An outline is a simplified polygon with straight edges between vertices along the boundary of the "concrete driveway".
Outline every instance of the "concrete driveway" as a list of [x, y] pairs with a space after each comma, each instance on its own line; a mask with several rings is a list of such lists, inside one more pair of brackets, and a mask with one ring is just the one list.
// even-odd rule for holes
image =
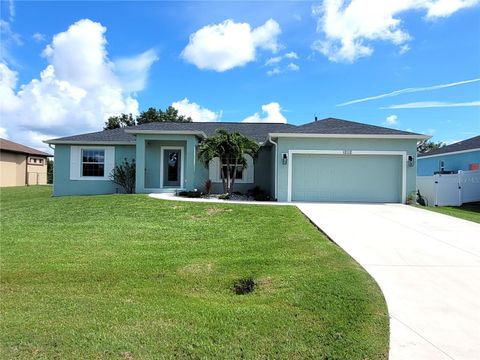
[[423, 359], [480, 359], [480, 225], [452, 217], [399, 204], [306, 204], [296, 204], [304, 214], [356, 260], [375, 278], [385, 296], [390, 316], [390, 359], [418, 360]]

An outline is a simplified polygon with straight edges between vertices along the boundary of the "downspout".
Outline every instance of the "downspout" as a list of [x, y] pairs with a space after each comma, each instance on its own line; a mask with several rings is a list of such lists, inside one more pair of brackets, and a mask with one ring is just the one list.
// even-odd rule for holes
[[278, 153], [277, 146], [278, 144], [271, 139], [271, 135], [268, 136], [268, 141], [275, 146], [275, 164], [274, 171], [275, 175], [274, 188], [275, 199], [278, 199], [277, 189], [278, 175], [278, 169], [277, 171], [278, 163]]

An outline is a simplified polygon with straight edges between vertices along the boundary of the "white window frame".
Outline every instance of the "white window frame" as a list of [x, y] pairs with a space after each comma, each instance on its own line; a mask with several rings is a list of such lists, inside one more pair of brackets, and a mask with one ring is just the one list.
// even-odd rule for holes
[[288, 167], [287, 190], [287, 201], [290, 202], [292, 201], [293, 168], [293, 154], [330, 155], [344, 155], [348, 156], [363, 155], [379, 155], [377, 156], [393, 155], [402, 156], [402, 193], [401, 195], [402, 199], [402, 203], [406, 203], [406, 175], [407, 151], [374, 151], [354, 150], [350, 151], [342, 150], [289, 150], [288, 155]]
[[[115, 147], [111, 146], [71, 146], [70, 151], [70, 180], [105, 181], [110, 181], [110, 174], [115, 166]], [[83, 161], [82, 154], [83, 150], [100, 150], [104, 151], [104, 176], [82, 176]]]
[[[29, 157], [29, 159], [28, 163], [32, 165], [44, 165], [44, 158], [38, 157]], [[39, 160], [40, 160], [40, 162], [36, 162]]]
[[[245, 157], [247, 161], [247, 167], [243, 169], [242, 174], [242, 179], [235, 179], [236, 184], [254, 184], [254, 162], [252, 157], [248, 153]], [[221, 174], [221, 164], [220, 159], [217, 157], [210, 161], [209, 166], [209, 179], [214, 183], [222, 183]]]
[[[161, 151], [160, 162], [160, 188], [163, 189], [184, 189], [184, 172], [185, 164], [184, 151], [184, 147], [182, 146], [161, 146], [160, 151]], [[181, 163], [180, 168], [180, 185], [179, 187], [175, 186], [164, 186], [163, 181], [164, 183], [164, 174], [163, 170], [164, 166], [164, 150], [180, 150]]]

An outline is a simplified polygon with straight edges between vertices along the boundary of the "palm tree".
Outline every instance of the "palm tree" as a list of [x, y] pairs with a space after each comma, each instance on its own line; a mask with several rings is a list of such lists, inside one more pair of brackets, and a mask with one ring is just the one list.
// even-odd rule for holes
[[247, 162], [244, 155], [250, 155], [253, 159], [259, 150], [259, 145], [254, 141], [237, 132], [230, 133], [223, 129], [219, 129], [214, 136], [204, 139], [200, 144], [198, 153], [198, 157], [207, 167], [210, 161], [217, 157], [220, 159], [222, 167], [220, 171], [224, 192], [231, 195], [235, 182], [237, 167], [241, 167], [242, 170], [247, 167]]

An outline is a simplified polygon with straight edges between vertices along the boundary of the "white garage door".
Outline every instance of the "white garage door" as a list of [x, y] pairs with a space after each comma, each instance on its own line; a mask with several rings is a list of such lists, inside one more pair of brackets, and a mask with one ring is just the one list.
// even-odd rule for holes
[[291, 201], [353, 202], [402, 202], [402, 185], [403, 157], [396, 155], [330, 155], [308, 154], [293, 154], [291, 160], [292, 164], [291, 185]]

